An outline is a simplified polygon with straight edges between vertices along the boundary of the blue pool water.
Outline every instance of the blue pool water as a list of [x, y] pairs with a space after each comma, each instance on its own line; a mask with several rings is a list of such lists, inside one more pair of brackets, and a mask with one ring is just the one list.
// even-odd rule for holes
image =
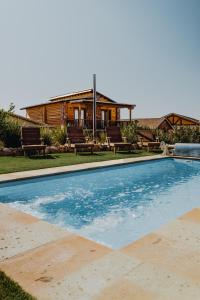
[[111, 167], [60, 175], [4, 184], [0, 184], [0, 202], [7, 203], [12, 206], [55, 224], [59, 225], [79, 234], [104, 244], [113, 248], [119, 248], [158, 228], [162, 224], [166, 223], [187, 211], [200, 206], [200, 162], [192, 160], [187, 160], [166, 158], [165, 159], [148, 162]]

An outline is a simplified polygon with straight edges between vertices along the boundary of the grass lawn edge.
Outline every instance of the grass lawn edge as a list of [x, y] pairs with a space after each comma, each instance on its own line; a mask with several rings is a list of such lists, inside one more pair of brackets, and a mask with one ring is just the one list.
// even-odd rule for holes
[[45, 157], [31, 157], [31, 158], [20, 156], [12, 157], [14, 156], [0, 156], [0, 174], [6, 174], [16, 172], [28, 171], [33, 170], [49, 168], [65, 166], [80, 164], [94, 162], [100, 162], [112, 160], [116, 160], [120, 159], [141, 157], [148, 156], [153, 156], [161, 153], [155, 153], [143, 151], [137, 152], [136, 151], [131, 153], [118, 153], [115, 155], [111, 152], [99, 152], [92, 155], [84, 154], [74, 155], [74, 153], [59, 153], [51, 154]]
[[37, 299], [22, 289], [22, 288], [18, 283], [14, 281], [9, 277], [2, 271], [0, 269], [0, 299], [5, 300], [37, 300]]

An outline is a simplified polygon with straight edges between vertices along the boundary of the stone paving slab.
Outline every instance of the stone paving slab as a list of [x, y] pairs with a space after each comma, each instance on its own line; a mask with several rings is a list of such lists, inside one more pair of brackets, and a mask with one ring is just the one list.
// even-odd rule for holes
[[200, 208], [197, 208], [193, 209], [193, 210], [186, 213], [180, 217], [179, 216], [179, 220], [184, 220], [194, 222], [200, 223]]
[[147, 284], [152, 288], [149, 289], [153, 292], [161, 293], [159, 299], [200, 299], [200, 209], [195, 209], [172, 222], [162, 227], [154, 232], [123, 248], [121, 251], [133, 258], [142, 261], [143, 263], [134, 274], [129, 274], [129, 279], [139, 284], [143, 287]]
[[133, 300], [152, 300], [161, 299], [157, 294], [152, 292], [146, 288], [142, 288], [142, 287], [127, 279], [121, 278], [113, 284], [106, 288], [101, 292], [101, 294], [96, 297], [95, 296], [95, 300]]
[[16, 281], [27, 291], [40, 299], [68, 299], [65, 293], [70, 293], [67, 285], [68, 279], [71, 276], [75, 273], [79, 272], [86, 266], [94, 261], [98, 261], [102, 257], [113, 251], [112, 250], [87, 239], [74, 235], [68, 235], [70, 236], [51, 242], [45, 244], [4, 261], [0, 263], [0, 269], [6, 272], [6, 274]]
[[[129, 281], [131, 283], [135, 284], [139, 286], [148, 293], [155, 294], [155, 299], [164, 300], [191, 300], [193, 299], [198, 300], [200, 293], [200, 284], [195, 282], [189, 277], [184, 277], [174, 272], [171, 272], [167, 269], [159, 265], [156, 265], [146, 262], [139, 266], [136, 270], [127, 274], [124, 279]], [[134, 299], [141, 300], [138, 297]], [[179, 268], [179, 265], [176, 266]], [[165, 257], [162, 258], [165, 259]], [[141, 298], [142, 299], [146, 298]]]
[[[42, 238], [38, 242], [36, 234], [36, 244], [28, 243], [29, 249], [19, 248], [17, 255], [11, 252], [8, 259], [2, 258], [0, 269], [4, 270], [9, 276], [15, 280], [27, 291], [42, 300], [62, 300], [71, 299], [100, 300], [104, 299], [157, 300], [180, 300], [200, 299], [200, 209], [194, 209], [172, 222], [119, 250], [113, 250], [89, 240], [67, 232], [31, 216], [17, 211], [13, 208], [1, 205], [0, 210], [3, 215], [0, 228], [1, 236], [6, 236], [7, 232], [13, 231], [15, 226], [31, 228], [34, 224], [38, 224], [38, 229]], [[7, 242], [14, 243], [15, 231]], [[24, 235], [23, 230], [16, 233], [19, 238]], [[29, 238], [29, 233], [24, 238], [24, 243]], [[49, 240], [45, 241], [45, 235], [49, 236]]]
[[59, 239], [63, 237], [71, 236], [72, 234], [63, 229], [40, 220], [37, 218], [17, 210], [7, 205], [0, 204], [0, 261], [16, 255], [23, 252], [28, 250], [39, 246], [54, 240]]

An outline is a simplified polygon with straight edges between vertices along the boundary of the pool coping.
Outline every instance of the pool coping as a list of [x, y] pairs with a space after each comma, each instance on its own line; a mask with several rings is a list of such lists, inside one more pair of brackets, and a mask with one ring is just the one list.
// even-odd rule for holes
[[137, 157], [125, 158], [123, 159], [109, 160], [98, 162], [93, 162], [64, 166], [47, 168], [32, 170], [15, 172], [11, 173], [0, 174], [0, 183], [3, 183], [15, 181], [40, 177], [57, 175], [66, 173], [77, 172], [86, 170], [90, 170], [103, 168], [115, 166], [118, 166], [126, 164], [131, 164], [135, 163], [161, 159], [167, 158], [169, 156], [165, 156], [158, 154], [160, 155], [153, 155]]
[[77, 172], [88, 170], [93, 170], [97, 169], [123, 165], [150, 161], [163, 159], [170, 158], [181, 159], [196, 160], [200, 161], [200, 158], [196, 157], [177, 156], [167, 155], [157, 154], [159, 155], [154, 155], [138, 157], [126, 158], [123, 159], [109, 160], [98, 162], [84, 163], [72, 165], [56, 167], [46, 168], [33, 170], [14, 172], [10, 173], [0, 174], [0, 184], [15, 181], [37, 178], [56, 175], [68, 173]]

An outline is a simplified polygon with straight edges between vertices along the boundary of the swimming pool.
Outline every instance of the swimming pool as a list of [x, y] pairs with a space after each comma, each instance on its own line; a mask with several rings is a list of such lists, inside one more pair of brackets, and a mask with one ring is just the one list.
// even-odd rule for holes
[[18, 181], [8, 183], [0, 184], [0, 202], [8, 204], [16, 208], [50, 222], [66, 228], [81, 235], [116, 249], [126, 245], [191, 209], [200, 206], [200, 161], [167, 158], [164, 159], [138, 163], [77, 172], [65, 174]]

